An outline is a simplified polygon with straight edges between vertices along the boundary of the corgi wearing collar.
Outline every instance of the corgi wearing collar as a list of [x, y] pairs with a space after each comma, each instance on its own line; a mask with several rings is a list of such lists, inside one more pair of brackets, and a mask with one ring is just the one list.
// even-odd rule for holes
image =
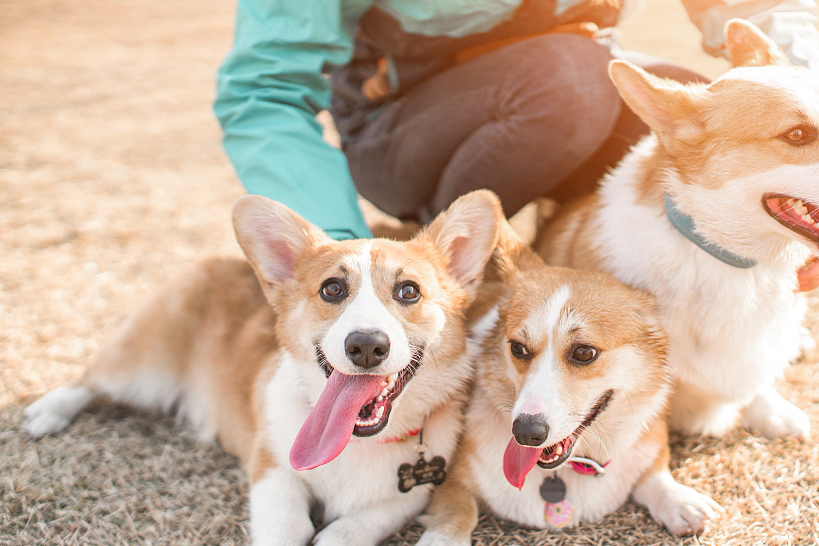
[[653, 77], [621, 60], [612, 63], [609, 73], [627, 105], [651, 127], [653, 134], [639, 143], [603, 181], [598, 193], [573, 207], [548, 226], [536, 247], [549, 264], [607, 271], [622, 281], [656, 295], [664, 327], [670, 336], [669, 361], [676, 377], [671, 408], [672, 426], [685, 432], [720, 435], [740, 418], [743, 427], [769, 437], [793, 436], [804, 439], [811, 433], [807, 415], [774, 391], [773, 382], [799, 353], [806, 305], [804, 297], [794, 292], [798, 285], [797, 271], [819, 246], [819, 73], [791, 66], [779, 48], [750, 23], [733, 19], [726, 27], [726, 46], [733, 68], [709, 85], [684, 85]]
[[476, 382], [467, 411], [465, 431], [450, 477], [434, 493], [423, 522], [428, 525], [419, 546], [468, 545], [481, 505], [499, 516], [531, 527], [557, 529], [587, 521], [593, 522], [618, 509], [630, 496], [638, 503], [647, 507], [655, 520], [679, 536], [700, 531], [720, 508], [709, 498], [675, 481], [668, 469], [669, 452], [666, 423], [666, 402], [672, 385], [665, 357], [667, 340], [658, 323], [654, 300], [649, 294], [625, 286], [609, 274], [548, 267], [527, 246], [507, 231], [496, 253], [498, 284], [486, 283], [475, 309], [479, 316], [471, 329], [481, 348], [476, 358]]
[[[198, 266], [155, 297], [131, 319], [80, 379], [57, 388], [26, 408], [26, 428], [34, 437], [62, 430], [90, 402], [100, 396], [149, 408], [176, 409], [196, 426], [203, 438], [216, 438], [240, 460], [250, 479], [250, 525], [253, 545], [376, 545], [423, 511], [433, 486], [443, 480], [462, 428], [466, 391], [473, 375], [464, 316], [476, 293], [486, 264], [496, 244], [502, 211], [493, 193], [481, 190], [462, 197], [409, 242], [380, 239], [337, 242], [284, 206], [260, 196], [245, 196], [236, 202], [233, 217], [237, 238], [249, 261], [215, 259]], [[311, 517], [320, 511], [318, 535]]]

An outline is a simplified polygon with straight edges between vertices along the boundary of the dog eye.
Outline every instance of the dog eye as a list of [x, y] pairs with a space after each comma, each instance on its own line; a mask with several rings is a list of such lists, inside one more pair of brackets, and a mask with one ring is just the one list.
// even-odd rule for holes
[[347, 297], [347, 289], [346, 284], [343, 280], [335, 278], [332, 278], [325, 280], [320, 289], [320, 296], [325, 302], [335, 303], [340, 301]]
[[415, 303], [421, 298], [420, 290], [417, 284], [411, 281], [407, 281], [396, 286], [394, 293], [393, 298], [402, 303]]
[[515, 358], [528, 360], [532, 358], [530, 351], [521, 343], [514, 340], [510, 340], [510, 352]]
[[815, 140], [815, 133], [808, 128], [803, 126], [797, 126], [780, 135], [781, 138], [788, 143], [794, 145], [803, 145], [808, 144], [814, 140]]
[[597, 358], [598, 354], [598, 350], [592, 346], [584, 345], [575, 345], [572, 349], [569, 359], [573, 362], [579, 364], [589, 364]]

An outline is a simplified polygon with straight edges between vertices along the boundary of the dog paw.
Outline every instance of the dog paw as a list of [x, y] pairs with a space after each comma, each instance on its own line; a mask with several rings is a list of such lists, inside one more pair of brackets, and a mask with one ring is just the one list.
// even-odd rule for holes
[[25, 430], [34, 438], [39, 438], [46, 435], [58, 432], [66, 428], [70, 424], [70, 420], [59, 414], [48, 411], [29, 411], [31, 406], [25, 410], [26, 420], [24, 426]]
[[657, 522], [663, 525], [673, 534], [679, 536], [685, 536], [695, 534], [704, 530], [708, 522], [715, 517], [718, 512], [723, 512], [722, 508], [709, 497], [681, 484], [677, 484], [672, 490], [668, 491], [665, 498], [656, 509], [652, 511], [652, 515]]
[[783, 398], [771, 387], [765, 389], [756, 395], [749, 405], [742, 410], [742, 423], [743, 427], [753, 432], [769, 438], [777, 438], [789, 436], [793, 436], [801, 440], [809, 440], [811, 426], [808, 416], [800, 409]]
[[462, 541], [450, 537], [437, 531], [428, 530], [423, 533], [416, 546], [468, 546], [471, 544], [471, 540]]
[[70, 387], [64, 385], [53, 390], [34, 402], [23, 411], [26, 419], [24, 427], [29, 434], [36, 438], [61, 431], [69, 425], [79, 411], [87, 405], [95, 396], [85, 387]]

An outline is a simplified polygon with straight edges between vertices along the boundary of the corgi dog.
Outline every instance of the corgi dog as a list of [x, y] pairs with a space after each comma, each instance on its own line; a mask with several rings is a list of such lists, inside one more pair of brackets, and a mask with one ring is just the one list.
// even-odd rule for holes
[[[237, 201], [232, 214], [236, 235], [248, 261], [217, 259], [201, 264], [165, 289], [129, 320], [82, 377], [53, 390], [26, 408], [26, 429], [35, 437], [62, 430], [82, 409], [99, 396], [148, 408], [179, 409], [205, 438], [215, 438], [240, 460], [250, 479], [250, 525], [253, 545], [376, 545], [423, 511], [433, 486], [443, 480], [462, 429], [466, 392], [472, 377], [472, 363], [467, 344], [465, 314], [481, 283], [483, 270], [496, 244], [502, 212], [497, 198], [490, 191], [477, 191], [460, 198], [408, 242], [383, 239], [336, 241], [286, 207], [261, 196], [245, 196]], [[318, 510], [319, 533], [311, 520]]]
[[627, 284], [651, 292], [657, 299], [663, 326], [670, 338], [669, 362], [676, 376], [670, 411], [672, 427], [686, 433], [720, 435], [739, 421], [746, 429], [768, 437], [809, 438], [811, 424], [806, 414], [775, 391], [773, 383], [800, 351], [807, 300], [798, 292], [798, 270], [819, 248], [819, 74], [791, 65], [775, 44], [747, 21], [733, 20], [726, 25], [726, 46], [733, 68], [708, 85], [684, 85], [654, 77], [623, 61], [612, 61], [609, 72], [624, 101], [653, 130], [603, 180], [597, 193], [570, 207], [544, 229], [535, 245], [548, 264], [606, 271]]
[[[472, 329], [478, 349], [475, 384], [467, 410], [465, 431], [449, 479], [435, 491], [423, 521], [428, 526], [418, 544], [422, 546], [469, 545], [471, 533], [477, 523], [479, 505], [504, 518], [532, 527], [556, 529], [599, 520], [617, 509], [630, 497], [648, 508], [654, 519], [678, 536], [698, 532], [720, 509], [711, 499], [675, 481], [668, 468], [669, 454], [666, 423], [666, 402], [672, 386], [666, 359], [667, 337], [659, 326], [653, 297], [642, 291], [627, 287], [607, 273], [548, 267], [523, 242], [517, 241], [498, 262], [500, 286], [486, 284], [478, 301], [488, 293], [493, 304], [482, 303]], [[504, 236], [498, 251], [515, 238]]]

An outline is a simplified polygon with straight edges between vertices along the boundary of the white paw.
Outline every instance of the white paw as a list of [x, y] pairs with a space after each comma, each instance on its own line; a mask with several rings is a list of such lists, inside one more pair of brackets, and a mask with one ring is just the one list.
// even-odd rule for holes
[[426, 530], [418, 541], [416, 546], [468, 546], [471, 544], [471, 540], [462, 541], [455, 539], [433, 530]]
[[26, 412], [26, 421], [24, 425], [27, 432], [33, 437], [37, 438], [58, 432], [64, 429], [70, 424], [71, 420], [59, 414], [48, 411], [36, 412], [29, 412], [30, 405]]
[[722, 508], [707, 496], [699, 493], [692, 489], [681, 484], [677, 484], [651, 513], [657, 522], [663, 525], [672, 533], [678, 536], [684, 536], [698, 533], [704, 529], [708, 521], [714, 518], [717, 512], [723, 512]]
[[771, 387], [765, 389], [756, 395], [749, 405], [742, 410], [742, 426], [748, 430], [770, 438], [778, 438], [788, 436], [793, 436], [801, 440], [809, 440], [811, 426], [808, 416], [800, 409], [783, 398]]
[[33, 403], [24, 410], [26, 420], [24, 427], [30, 435], [37, 438], [58, 432], [66, 428], [80, 411], [96, 397], [86, 387], [72, 387], [63, 385], [48, 393]]

